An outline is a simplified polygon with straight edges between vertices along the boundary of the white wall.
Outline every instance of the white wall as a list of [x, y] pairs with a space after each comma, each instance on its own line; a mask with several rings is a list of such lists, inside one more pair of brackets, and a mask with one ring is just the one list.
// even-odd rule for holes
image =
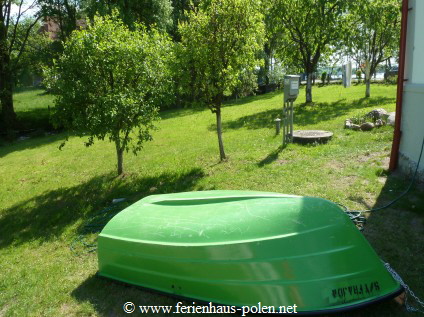
[[[416, 166], [424, 136], [424, 0], [410, 0], [409, 7], [413, 9], [409, 11], [408, 18], [405, 69], [405, 78], [403, 102], [401, 130], [400, 153], [399, 162], [400, 168], [406, 172], [412, 172]], [[424, 156], [420, 163], [420, 177], [424, 180]]]

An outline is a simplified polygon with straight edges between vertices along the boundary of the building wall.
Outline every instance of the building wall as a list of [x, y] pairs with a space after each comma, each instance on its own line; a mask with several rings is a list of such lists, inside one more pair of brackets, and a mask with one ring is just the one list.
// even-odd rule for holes
[[[409, 173], [414, 171], [420, 154], [420, 151], [424, 136], [424, 38], [423, 34], [424, 30], [424, 0], [409, 0], [409, 7], [413, 9], [409, 11], [408, 18], [405, 69], [405, 78], [403, 102], [401, 129], [402, 132], [400, 145], [399, 166], [404, 172]], [[420, 178], [424, 180], [424, 156], [421, 160], [419, 169], [420, 173]]]

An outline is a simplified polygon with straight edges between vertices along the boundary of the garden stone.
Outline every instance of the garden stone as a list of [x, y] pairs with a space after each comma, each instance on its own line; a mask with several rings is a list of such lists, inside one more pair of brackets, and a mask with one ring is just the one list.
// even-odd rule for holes
[[356, 124], [353, 124], [349, 127], [353, 130], [358, 131], [362, 128], [360, 126]]
[[383, 117], [383, 116], [387, 114], [387, 111], [385, 109], [379, 108], [371, 111], [365, 116], [368, 117], [369, 117], [373, 119], [373, 120], [382, 119]]
[[370, 122], [367, 122], [363, 123], [360, 127], [360, 129], [363, 131], [369, 131], [373, 129], [374, 128], [374, 124]]
[[380, 127], [386, 124], [385, 123], [382, 119], [377, 119], [375, 123], [375, 127]]
[[352, 124], [351, 120], [350, 119], [346, 119], [345, 121], [345, 125], [344, 128], [351, 128]]

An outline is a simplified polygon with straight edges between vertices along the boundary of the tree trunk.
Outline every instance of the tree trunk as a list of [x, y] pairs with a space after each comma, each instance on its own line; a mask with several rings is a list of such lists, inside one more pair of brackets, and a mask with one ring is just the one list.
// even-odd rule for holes
[[4, 130], [9, 134], [13, 129], [17, 127], [17, 119], [16, 114], [14, 110], [13, 99], [13, 79], [12, 74], [10, 70], [10, 59], [9, 55], [5, 52], [1, 52], [0, 61], [0, 92], [1, 114], [1, 125], [0, 130]]
[[312, 102], [312, 73], [307, 73], [307, 77], [306, 90], [306, 103]]
[[366, 98], [370, 97], [370, 89], [371, 71], [370, 66], [371, 66], [369, 61], [367, 60], [366, 59], [365, 66], [365, 79], [366, 89], [365, 96]]
[[[9, 53], [8, 48], [6, 21], [4, 19], [3, 12], [0, 12], [0, 99], [1, 107], [0, 126], [0, 130], [6, 131], [8, 134], [16, 127], [17, 123], [16, 114], [14, 110], [13, 103], [13, 76], [11, 70], [11, 62]], [[10, 3], [9, 5], [9, 11], [10, 9]]]
[[266, 89], [267, 91], [270, 82], [269, 77], [269, 56], [267, 55], [266, 54], [264, 66], [265, 72], [265, 81]]
[[264, 46], [265, 58], [264, 57], [265, 79], [266, 89], [268, 92], [268, 87], [270, 83], [269, 77], [270, 69], [270, 59], [271, 51], [268, 43], [267, 42]]
[[221, 113], [221, 109], [222, 108], [218, 107], [215, 112], [216, 114], [217, 130], [219, 147], [220, 155], [220, 160], [222, 161], [226, 159], [223, 142], [222, 136], [222, 132]]
[[365, 97], [367, 98], [370, 97], [370, 79], [369, 77], [365, 79], [366, 87]]
[[117, 141], [115, 141], [117, 155], [117, 159], [118, 175], [124, 174], [123, 173], [123, 148], [120, 147], [120, 143], [119, 140]]

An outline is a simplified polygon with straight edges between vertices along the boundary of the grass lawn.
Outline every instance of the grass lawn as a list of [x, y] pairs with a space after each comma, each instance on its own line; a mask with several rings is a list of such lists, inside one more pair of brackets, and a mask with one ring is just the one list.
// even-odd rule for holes
[[[223, 112], [224, 144], [229, 160], [219, 164], [218, 144], [215, 129], [215, 116], [208, 110], [183, 109], [163, 112], [152, 142], [147, 143], [137, 157], [129, 153], [124, 156], [125, 177], [116, 177], [116, 157], [113, 143], [100, 141], [87, 149], [83, 144], [83, 139], [72, 137], [61, 151], [58, 147], [65, 137], [64, 133], [40, 136], [0, 146], [0, 316], [123, 316], [122, 304], [129, 301], [142, 305], [175, 305], [176, 299], [96, 278], [97, 260], [95, 252], [77, 256], [69, 248], [91, 215], [110, 205], [112, 199], [124, 197], [133, 202], [151, 194], [198, 190], [223, 189], [243, 189], [322, 197], [346, 205], [352, 209], [372, 208], [391, 201], [407, 187], [407, 179], [386, 173], [394, 128], [387, 126], [368, 132], [358, 132], [343, 129], [344, 119], [378, 108], [394, 111], [396, 86], [375, 85], [371, 87], [371, 98], [364, 99], [365, 88], [362, 84], [347, 89], [335, 85], [313, 88], [314, 106], [299, 106], [304, 100], [304, 89], [295, 104], [295, 129], [322, 129], [334, 132], [334, 137], [328, 144], [303, 146], [291, 144], [281, 151], [281, 136], [275, 136], [274, 119], [281, 113], [283, 93], [277, 92], [226, 103]], [[391, 264], [417, 294], [424, 298], [424, 197], [422, 189], [416, 188], [410, 194], [388, 209], [368, 215], [368, 222], [364, 233], [381, 258]], [[48, 117], [48, 106], [52, 107], [52, 97], [39, 90], [31, 90], [15, 94], [17, 116], [27, 117], [28, 126], [43, 124]], [[385, 302], [342, 316], [412, 316], [392, 302]]]

